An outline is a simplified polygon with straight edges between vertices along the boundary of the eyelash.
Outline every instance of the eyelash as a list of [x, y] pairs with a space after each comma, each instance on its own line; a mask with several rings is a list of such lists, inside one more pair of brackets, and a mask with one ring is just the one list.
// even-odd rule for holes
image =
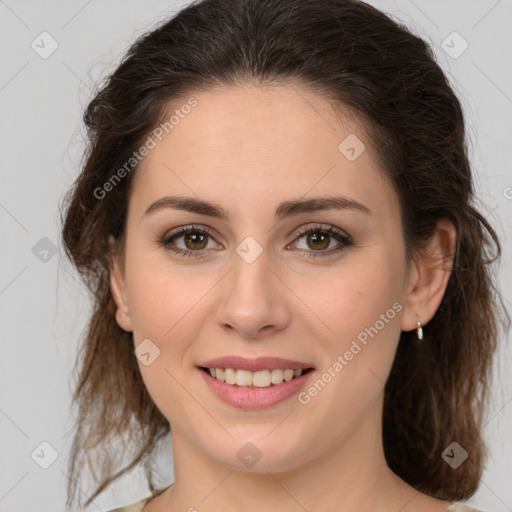
[[[353, 245], [353, 240], [343, 232], [332, 226], [327, 229], [318, 224], [313, 226], [300, 228], [295, 239], [301, 238], [305, 235], [312, 233], [317, 233], [333, 235], [338, 242], [343, 242], [340, 247], [326, 251], [309, 251], [305, 253], [310, 258], [325, 257], [338, 253]], [[214, 238], [213, 233], [209, 230], [203, 227], [193, 225], [181, 227], [158, 240], [159, 245], [166, 250], [171, 251], [182, 256], [195, 257], [205, 257], [204, 253], [205, 249], [195, 251], [180, 249], [169, 245], [171, 241], [185, 234], [192, 232], [209, 235], [207, 236]]]

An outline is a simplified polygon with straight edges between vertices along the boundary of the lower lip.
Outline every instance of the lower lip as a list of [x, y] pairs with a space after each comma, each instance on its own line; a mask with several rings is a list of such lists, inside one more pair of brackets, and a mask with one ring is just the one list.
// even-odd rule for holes
[[214, 378], [208, 373], [202, 369], [198, 369], [207, 384], [214, 394], [226, 403], [235, 407], [246, 409], [261, 409], [270, 407], [282, 402], [299, 391], [304, 385], [314, 371], [313, 369], [304, 374], [289, 381], [284, 381], [280, 384], [271, 386], [264, 388], [249, 388], [239, 387], [222, 382]]

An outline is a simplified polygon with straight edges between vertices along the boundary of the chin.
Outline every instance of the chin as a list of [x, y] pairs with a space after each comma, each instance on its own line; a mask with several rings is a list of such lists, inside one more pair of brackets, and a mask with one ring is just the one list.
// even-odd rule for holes
[[272, 430], [266, 428], [264, 432], [247, 433], [242, 436], [236, 436], [230, 441], [228, 450], [225, 443], [217, 446], [213, 449], [206, 447], [206, 451], [210, 453], [211, 457], [232, 468], [258, 473], [269, 472], [286, 472], [294, 469], [301, 464], [299, 459], [304, 448], [304, 443], [281, 432], [281, 436], [269, 434]]

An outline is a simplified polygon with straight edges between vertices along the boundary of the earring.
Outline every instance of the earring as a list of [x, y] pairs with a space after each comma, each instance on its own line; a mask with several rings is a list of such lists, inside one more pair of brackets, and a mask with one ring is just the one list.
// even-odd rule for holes
[[418, 339], [421, 340], [423, 339], [423, 331], [421, 322], [418, 319], [417, 324], [417, 326], [416, 331]]

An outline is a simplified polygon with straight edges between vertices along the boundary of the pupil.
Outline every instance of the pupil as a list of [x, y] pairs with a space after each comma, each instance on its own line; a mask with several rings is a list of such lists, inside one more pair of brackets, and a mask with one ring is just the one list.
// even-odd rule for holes
[[[328, 244], [328, 242], [326, 246], [325, 243], [325, 239], [329, 238], [327, 236], [322, 234], [314, 233], [312, 236], [313, 239], [314, 237], [316, 241], [312, 243], [317, 247], [324, 248], [329, 245]], [[322, 243], [322, 238], [324, 243], [322, 246], [318, 246], [320, 245], [316, 242], [320, 242], [321, 245]], [[317, 239], [320, 238], [320, 240]]]
[[[192, 244], [195, 245], [199, 244], [202, 242], [194, 239], [197, 237], [199, 237], [204, 243], [204, 239], [207, 238], [203, 234], [196, 232], [197, 233], [192, 233], [187, 236], [187, 242], [192, 241]], [[193, 247], [196, 248], [198, 247]], [[202, 248], [204, 247], [199, 247]]]

